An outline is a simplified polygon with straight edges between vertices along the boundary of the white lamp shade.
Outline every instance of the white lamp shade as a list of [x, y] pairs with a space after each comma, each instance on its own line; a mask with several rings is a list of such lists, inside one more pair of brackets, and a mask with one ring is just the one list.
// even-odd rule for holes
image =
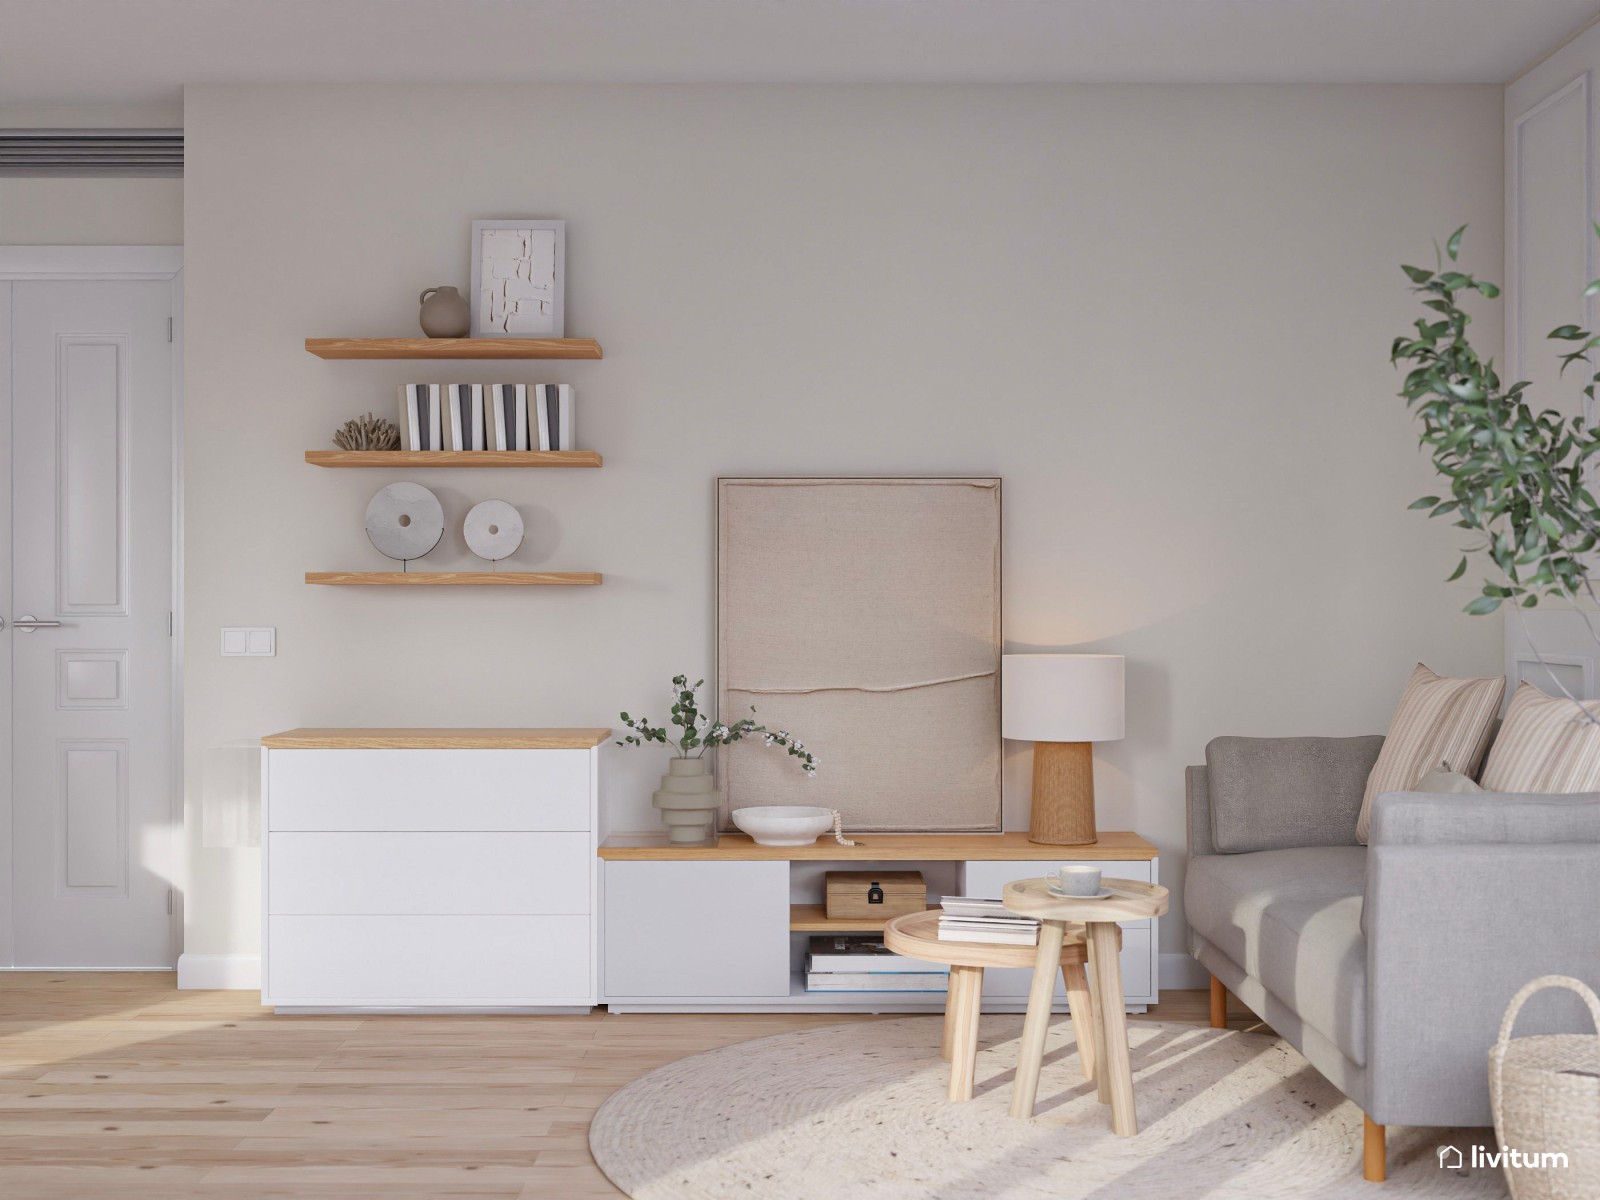
[[1125, 659], [1122, 655], [1072, 654], [1014, 654], [1002, 656], [1002, 733], [1006, 739], [1052, 742], [1097, 742], [1119, 740], [1125, 736], [1124, 688]]

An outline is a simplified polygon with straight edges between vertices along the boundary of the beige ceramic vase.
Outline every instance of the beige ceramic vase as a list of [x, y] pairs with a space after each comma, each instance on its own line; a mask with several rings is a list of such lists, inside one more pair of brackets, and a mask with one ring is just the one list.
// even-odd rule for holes
[[675, 845], [715, 845], [717, 821], [724, 795], [716, 788], [706, 760], [697, 758], [674, 758], [669, 761], [668, 770], [653, 798], [653, 804], [667, 828], [669, 842]]
[[468, 336], [470, 331], [470, 305], [455, 287], [440, 286], [427, 289], [420, 294], [420, 326], [428, 338], [459, 338]]

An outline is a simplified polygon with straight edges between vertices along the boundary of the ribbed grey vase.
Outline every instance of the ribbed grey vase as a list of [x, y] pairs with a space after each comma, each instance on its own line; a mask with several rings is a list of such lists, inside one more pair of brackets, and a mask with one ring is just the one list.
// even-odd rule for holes
[[717, 789], [706, 760], [699, 758], [672, 758], [652, 801], [668, 831], [668, 842], [677, 845], [716, 845], [716, 818], [723, 803], [723, 793]]

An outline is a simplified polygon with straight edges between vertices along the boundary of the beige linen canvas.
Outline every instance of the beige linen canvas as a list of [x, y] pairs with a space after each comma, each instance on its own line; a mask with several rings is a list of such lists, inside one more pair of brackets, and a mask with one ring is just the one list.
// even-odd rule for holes
[[780, 748], [740, 743], [719, 752], [717, 772], [729, 806], [808, 804], [838, 808], [851, 829], [909, 831], [997, 831], [1001, 826], [1000, 657], [1000, 480], [993, 478], [944, 479], [721, 479], [718, 498], [718, 694], [722, 720], [738, 719], [755, 706], [757, 722], [795, 734], [821, 761], [812, 780]]

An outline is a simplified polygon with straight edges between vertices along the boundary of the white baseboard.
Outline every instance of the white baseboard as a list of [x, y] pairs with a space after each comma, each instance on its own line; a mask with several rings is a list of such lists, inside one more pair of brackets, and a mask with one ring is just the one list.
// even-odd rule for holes
[[[1191, 989], [1207, 987], [1209, 983], [1209, 974], [1200, 963], [1187, 954], [1175, 953], [1161, 953], [1159, 957], [1160, 985], [1162, 989]], [[182, 967], [180, 961], [180, 979]]]
[[201, 955], [186, 953], [179, 956], [177, 967], [177, 988], [181, 990], [260, 990], [260, 960], [258, 955]]

